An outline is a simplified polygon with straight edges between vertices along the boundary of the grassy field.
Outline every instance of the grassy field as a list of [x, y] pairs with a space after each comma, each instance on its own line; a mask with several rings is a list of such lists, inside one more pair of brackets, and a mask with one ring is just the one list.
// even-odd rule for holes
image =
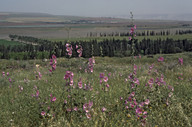
[[[182, 35], [174, 35], [158, 36], [137, 36], [137, 39], [140, 41], [144, 39], [145, 37], [145, 39], [149, 39], [154, 40], [162, 38], [160, 39], [164, 40], [162, 39], [172, 38], [174, 40], [178, 40], [178, 39], [182, 40], [185, 39], [192, 40], [192, 35], [190, 34], [186, 34]], [[95, 39], [99, 42], [105, 39], [114, 39], [112, 38], [121, 40], [125, 39], [127, 40], [130, 38], [126, 37], [85, 37], [83, 38], [70, 38], [70, 41], [84, 41], [95, 40]], [[56, 38], [58, 39], [51, 38], [53, 39], [47, 39], [51, 41], [57, 41], [55, 42], [61, 41], [65, 41], [69, 40], [66, 38], [60, 39]]]
[[[36, 126], [89, 126], [103, 126], [107, 127], [122, 126], [143, 126], [154, 127], [175, 126], [182, 127], [180, 126], [190, 127], [192, 124], [192, 70], [192, 53], [183, 53], [181, 54], [157, 55], [152, 58], [148, 58], [145, 56], [138, 57], [133, 59], [129, 57], [122, 58], [96, 57], [94, 63], [93, 59], [75, 58], [70, 59], [60, 58], [55, 62], [55, 57], [52, 62], [56, 64], [56, 69], [49, 73], [49, 69], [53, 68], [53, 64], [50, 65], [49, 61], [43, 62], [40, 60], [20, 61], [8, 60], [0, 60], [0, 69], [1, 73], [0, 80], [0, 108], [1, 106], [0, 114], [1, 118], [0, 120], [1, 126], [13, 126], [17, 127]], [[164, 61], [158, 63], [158, 57], [163, 57]], [[177, 60], [183, 57], [183, 65]]]
[[10, 41], [2, 39], [0, 39], [0, 45], [9, 46], [22, 45], [24, 44], [19, 42], [14, 41]]

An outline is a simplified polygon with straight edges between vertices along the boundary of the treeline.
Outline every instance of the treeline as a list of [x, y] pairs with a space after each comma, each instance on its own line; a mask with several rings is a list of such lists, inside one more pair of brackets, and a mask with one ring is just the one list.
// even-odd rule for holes
[[[66, 48], [65, 44], [68, 42], [53, 42], [46, 40], [26, 36], [10, 35], [11, 40], [18, 40], [24, 42], [29, 42], [24, 45], [16, 46], [12, 46], [14, 47], [8, 46], [0, 45], [0, 58], [5, 59], [20, 59], [24, 60], [31, 59], [39, 59], [50, 58], [52, 54], [54, 54], [58, 57], [67, 57], [66, 53]], [[73, 50], [73, 54], [72, 57], [78, 57], [77, 48], [76, 50], [76, 45], [81, 45], [83, 49], [82, 57], [88, 58], [92, 56], [100, 56], [119, 57], [130, 56], [131, 54], [131, 41], [124, 39], [125, 40], [111, 39], [103, 39], [105, 40], [99, 42], [96, 40], [84, 41], [80, 41], [70, 42], [72, 46]], [[147, 39], [143, 39], [142, 41], [134, 40], [135, 46], [135, 55], [141, 54], [146, 55], [160, 54], [179, 53], [187, 51], [192, 51], [192, 42], [186, 39], [184, 40], [174, 40], [168, 38], [164, 40], [160, 39], [153, 40]]]
[[[91, 32], [87, 34], [87, 37], [111, 37], [115, 36], [113, 37], [118, 36], [122, 37], [125, 36], [130, 36], [132, 35], [128, 32], [117, 32], [107, 33], [103, 33]], [[149, 31], [137, 32], [136, 35], [139, 36], [164, 36], [171, 35], [171, 34], [171, 32], [169, 30], [157, 32], [155, 31], [147, 30]], [[179, 35], [188, 34], [192, 34], [192, 30], [177, 30], [175, 31], [177, 32], [173, 33], [172, 34]]]

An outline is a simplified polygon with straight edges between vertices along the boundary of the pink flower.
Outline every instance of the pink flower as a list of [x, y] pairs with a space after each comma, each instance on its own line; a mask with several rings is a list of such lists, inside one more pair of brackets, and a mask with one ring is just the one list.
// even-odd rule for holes
[[82, 81], [81, 81], [77, 83], [79, 84], [78, 85], [81, 90], [83, 86], [82, 84]]
[[158, 62], [163, 62], [164, 60], [164, 58], [163, 57], [159, 57], [158, 60]]
[[7, 76], [9, 76], [9, 72], [7, 72]]
[[11, 78], [8, 79], [10, 83], [12, 82]]
[[87, 113], [90, 111], [92, 106], [93, 106], [93, 102], [88, 101], [90, 102], [89, 103], [85, 103], [83, 106], [83, 110]]
[[102, 109], [102, 112], [105, 112], [107, 110], [104, 106]]
[[132, 92], [131, 95], [133, 98], [135, 96], [135, 92]]
[[55, 102], [56, 101], [56, 97], [54, 97], [50, 100], [53, 102]]
[[146, 115], [147, 113], [147, 111], [144, 111], [143, 114]]
[[46, 114], [43, 110], [41, 113], [42, 116], [45, 116]]
[[179, 64], [182, 65], [183, 65], [183, 58], [179, 58]]
[[100, 73], [100, 78], [104, 78], [104, 73]]
[[134, 108], [134, 104], [130, 103], [130, 107], [133, 108]]
[[5, 76], [5, 72], [2, 72], [2, 75]]
[[91, 114], [90, 113], [86, 113], [86, 116], [89, 120], [91, 118]]
[[109, 88], [109, 84], [106, 84], [106, 87]]
[[137, 107], [136, 112], [138, 115], [142, 114], [143, 109], [142, 108], [138, 108]]
[[78, 108], [76, 107], [74, 107], [74, 111], [78, 111]]
[[129, 37], [129, 40], [132, 40], [132, 37]]
[[128, 101], [131, 102], [132, 102], [132, 98], [130, 97], [128, 97]]
[[37, 90], [36, 93], [36, 97], [40, 96], [39, 95], [39, 90]]
[[56, 57], [53, 53], [52, 58], [52, 59], [56, 59]]
[[136, 29], [136, 25], [134, 25], [134, 29]]
[[149, 99], [146, 99], [145, 102], [146, 106], [147, 105], [150, 103]]
[[103, 82], [107, 82], [108, 81], [108, 77], [106, 75], [103, 80], [105, 81]]

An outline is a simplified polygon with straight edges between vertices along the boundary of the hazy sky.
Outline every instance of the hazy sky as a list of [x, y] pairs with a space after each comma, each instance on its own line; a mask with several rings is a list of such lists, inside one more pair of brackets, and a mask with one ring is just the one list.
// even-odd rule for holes
[[126, 15], [130, 15], [130, 11], [137, 15], [138, 14], [166, 14], [166, 13], [170, 14], [174, 14], [179, 13], [179, 14], [188, 13], [192, 13], [192, 0], [0, 0], [0, 12], [38, 12], [54, 14], [63, 15], [87, 16], [109, 16]]

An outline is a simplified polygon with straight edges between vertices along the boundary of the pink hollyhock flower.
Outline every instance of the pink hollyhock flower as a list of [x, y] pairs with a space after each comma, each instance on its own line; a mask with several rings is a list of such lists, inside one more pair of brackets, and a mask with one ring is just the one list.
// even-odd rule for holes
[[91, 114], [90, 113], [86, 113], [86, 117], [89, 119], [91, 119]]
[[56, 101], [56, 97], [54, 97], [50, 100], [53, 102], [55, 102]]
[[150, 103], [149, 99], [146, 99], [145, 102], [146, 106], [147, 105]]
[[81, 90], [83, 87], [82, 82], [81, 80], [79, 83], [78, 81], [78, 85]]
[[179, 61], [180, 65], [183, 65], [183, 58], [179, 58]]
[[40, 96], [39, 95], [39, 90], [37, 90], [36, 93], [36, 97]]
[[132, 40], [132, 37], [129, 37], [129, 40]]
[[41, 113], [42, 116], [45, 116], [46, 114], [43, 110]]
[[133, 108], [134, 108], [134, 104], [130, 103], [130, 107]]
[[130, 97], [128, 97], [128, 101], [131, 102], [132, 102], [132, 98]]
[[135, 96], [135, 92], [132, 92], [131, 95], [133, 98]]
[[136, 112], [138, 115], [142, 114], [143, 109], [142, 108], [138, 108], [137, 107]]
[[10, 83], [12, 82], [11, 78], [8, 79]]
[[158, 62], [163, 62], [164, 60], [164, 58], [163, 57], [159, 57], [158, 60]]
[[107, 110], [104, 106], [102, 109], [102, 112], [105, 112]]
[[108, 81], [108, 77], [106, 75], [103, 80], [105, 81], [103, 82], [107, 82]]
[[100, 73], [100, 78], [104, 78], [104, 73]]
[[78, 108], [76, 107], [74, 107], [74, 111], [78, 111]]
[[143, 114], [146, 115], [147, 113], [147, 111], [144, 111]]
[[2, 72], [2, 75], [5, 76], [5, 72]]
[[52, 58], [52, 59], [56, 59], [56, 57], [53, 53]]

